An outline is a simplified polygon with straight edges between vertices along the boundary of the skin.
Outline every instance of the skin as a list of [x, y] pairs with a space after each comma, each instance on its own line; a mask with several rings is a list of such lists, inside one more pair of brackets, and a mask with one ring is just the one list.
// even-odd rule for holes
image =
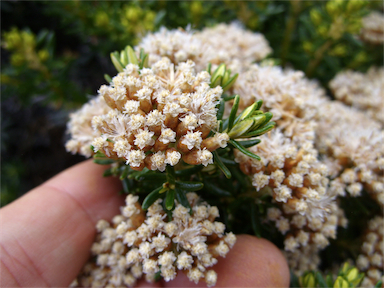
[[[106, 178], [101, 177], [106, 166], [97, 165], [89, 161], [86, 161], [64, 171], [40, 186], [32, 190], [16, 201], [0, 209], [0, 286], [5, 287], [24, 287], [31, 286], [48, 287], [61, 287], [68, 286], [80, 271], [90, 255], [89, 251], [95, 235], [95, 225], [99, 219], [111, 220], [114, 215], [119, 214], [119, 207], [124, 205], [124, 197], [117, 194], [121, 187], [119, 181], [110, 177]], [[283, 255], [273, 244], [266, 240], [247, 235], [239, 235], [236, 243], [225, 259], [221, 258], [213, 268], [218, 274], [218, 282], [216, 287], [289, 287], [289, 270]], [[197, 285], [189, 281], [183, 273], [179, 273], [174, 281], [149, 284], [142, 281], [138, 283], [138, 287], [207, 287], [203, 280]]]

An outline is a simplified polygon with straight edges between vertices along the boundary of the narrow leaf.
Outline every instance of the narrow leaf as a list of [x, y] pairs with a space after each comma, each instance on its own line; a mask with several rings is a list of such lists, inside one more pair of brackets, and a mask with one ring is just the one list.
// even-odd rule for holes
[[374, 288], [378, 288], [382, 287], [382, 280], [379, 280], [374, 287]]
[[112, 168], [108, 168], [110, 169], [106, 169], [103, 174], [103, 177], [108, 177], [113, 175]]
[[128, 62], [134, 64], [138, 65], [139, 64], [138, 61], [137, 57], [133, 49], [131, 48], [133, 47], [127, 46], [125, 49], [126, 52], [128, 56]]
[[219, 108], [217, 114], [217, 120], [221, 120], [224, 114], [225, 106], [225, 102], [222, 98], [220, 101]]
[[123, 72], [123, 66], [119, 59], [120, 57], [118, 53], [119, 52], [114, 52], [110, 54], [111, 60], [113, 64], [117, 70], [119, 72]]
[[236, 95], [232, 95], [230, 96], [223, 96], [222, 99], [226, 102], [232, 100], [236, 97]]
[[204, 187], [204, 184], [200, 182], [190, 181], [176, 181], [176, 187], [187, 191], [192, 192], [200, 190]]
[[328, 287], [327, 284], [324, 279], [322, 275], [320, 274], [322, 273], [316, 272], [315, 273], [315, 277], [318, 283], [318, 284], [321, 288], [325, 288]]
[[221, 84], [222, 78], [222, 77], [223, 76], [220, 75], [216, 76], [214, 79], [213, 77], [211, 83], [210, 87], [213, 88]]
[[210, 75], [211, 74], [211, 70], [212, 64], [210, 63], [208, 63], [207, 71]]
[[218, 120], [218, 129], [219, 133], [222, 133], [223, 129], [223, 121], [222, 120]]
[[221, 159], [217, 153], [217, 151], [215, 151], [213, 152], [214, 158], [214, 162], [219, 168], [223, 173], [227, 179], [230, 179], [231, 177], [232, 176], [230, 171], [221, 160]]
[[237, 165], [239, 164], [234, 161], [223, 157], [220, 157], [220, 159], [224, 164], [229, 165]]
[[122, 52], [121, 50], [120, 57], [120, 61], [123, 65], [125, 68], [129, 63], [128, 55], [126, 51], [127, 50], [123, 50]]
[[175, 192], [176, 190], [176, 198], [180, 204], [189, 209], [189, 213], [192, 214], [192, 209], [188, 200], [186, 196], [186, 191], [181, 190], [176, 187]]
[[265, 126], [261, 128], [248, 133], [245, 135], [243, 136], [246, 137], [254, 137], [259, 136], [266, 133], [271, 130], [275, 127], [276, 123], [272, 121], [273, 122], [270, 122]]
[[98, 159], [93, 159], [93, 162], [97, 164], [104, 165], [109, 165], [116, 162], [114, 161], [116, 160], [108, 159], [102, 159], [96, 158]]
[[252, 158], [257, 160], [261, 160], [260, 157], [249, 151], [237, 142], [238, 141], [233, 140], [229, 140], [229, 143], [232, 145], [241, 152], [246, 155]]
[[123, 170], [120, 176], [120, 180], [122, 180], [126, 178], [127, 178], [129, 171], [130, 171], [129, 166], [126, 166]]
[[161, 197], [160, 190], [164, 187], [160, 186], [147, 195], [143, 202], [142, 207], [143, 210], [147, 210], [155, 201]]
[[227, 81], [222, 88], [223, 88], [223, 92], [225, 92], [230, 89], [237, 79], [238, 78], [238, 74], [237, 73]]
[[237, 142], [245, 148], [247, 148], [251, 147], [260, 143], [262, 141], [259, 139], [252, 139], [254, 140], [239, 141]]
[[265, 125], [266, 124], [272, 119], [273, 115], [271, 112], [267, 112], [263, 114], [267, 117], [266, 118], [264, 124]]
[[204, 183], [205, 188], [210, 192], [213, 194], [220, 196], [225, 196], [227, 197], [232, 195], [229, 191], [222, 189], [216, 186], [207, 180], [205, 180]]
[[[216, 77], [220, 75], [220, 76], [224, 75], [224, 74], [226, 70], [226, 65], [223, 63], [218, 66], [218, 67], [213, 73], [211, 77], [211, 79], [215, 79]], [[213, 82], [212, 80], [211, 83]]]
[[257, 103], [253, 103], [253, 104], [242, 111], [240, 115], [239, 115], [235, 121], [235, 123], [240, 120], [244, 119], [253, 115], [254, 111], [258, 110], [256, 109], [257, 107]]
[[257, 103], [257, 108], [254, 110], [259, 110], [261, 107], [263, 103], [263, 100], [259, 100], [255, 103]]
[[198, 172], [204, 168], [204, 166], [202, 165], [195, 165], [197, 166], [192, 166], [192, 168], [189, 168], [175, 171], [175, 175], [180, 176], [190, 176]]
[[248, 118], [248, 119], [243, 120], [235, 124], [233, 128], [232, 128], [230, 132], [228, 132], [228, 136], [231, 138], [236, 138], [240, 137], [248, 132], [249, 129], [254, 125], [254, 121], [252, 118]]
[[131, 189], [129, 188], [131, 188], [130, 181], [128, 178], [126, 178], [122, 180], [123, 191], [126, 193], [129, 193]]
[[112, 82], [112, 78], [107, 74], [104, 74], [104, 79], [109, 83], [111, 83]]
[[167, 210], [172, 210], [172, 209], [174, 205], [175, 195], [175, 190], [173, 189], [169, 189], [166, 195], [165, 204], [165, 206]]
[[238, 95], [236, 95], [234, 101], [234, 103], [231, 110], [228, 122], [228, 132], [231, 131], [231, 130], [233, 126], [236, 115], [239, 105], [240, 100], [240, 96]]
[[326, 286], [324, 287], [333, 287], [333, 280], [331, 275], [327, 275], [326, 278]]

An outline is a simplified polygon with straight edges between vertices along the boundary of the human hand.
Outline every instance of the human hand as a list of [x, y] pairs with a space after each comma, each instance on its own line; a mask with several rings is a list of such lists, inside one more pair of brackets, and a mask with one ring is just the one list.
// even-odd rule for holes
[[[90, 161], [85, 161], [61, 173], [0, 210], [1, 233], [0, 238], [0, 283], [1, 287], [51, 286], [68, 286], [75, 278], [90, 255], [90, 249], [96, 232], [95, 227], [98, 220], [103, 219], [110, 220], [115, 215], [119, 213], [119, 207], [124, 205], [124, 197], [117, 193], [121, 188], [119, 181], [115, 179], [101, 177], [105, 167], [95, 164]], [[218, 273], [218, 281], [215, 287], [289, 287], [289, 272], [287, 264], [282, 254], [273, 244], [266, 240], [247, 235], [240, 235], [235, 245], [225, 259], [221, 258], [213, 268]], [[203, 281], [196, 285], [187, 278], [182, 272], [171, 282], [160, 282], [149, 284], [143, 281], [138, 283], [138, 287], [207, 287]]]

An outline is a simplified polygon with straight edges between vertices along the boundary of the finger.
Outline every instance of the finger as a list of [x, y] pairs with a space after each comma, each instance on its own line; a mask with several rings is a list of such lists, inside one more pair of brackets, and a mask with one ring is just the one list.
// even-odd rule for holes
[[[266, 240], [247, 235], [239, 235], [236, 243], [232, 250], [227, 254], [226, 258], [219, 258], [217, 264], [213, 268], [217, 273], [218, 277], [216, 287], [289, 287], [289, 269], [286, 261], [279, 249], [270, 242]], [[201, 280], [197, 285], [189, 281], [185, 273], [179, 273], [177, 277], [172, 281], [164, 283], [164, 287], [207, 287], [205, 282]]]
[[31, 191], [18, 200], [0, 209], [2, 228], [0, 243], [1, 271], [2, 269], [1, 286], [67, 286], [76, 276], [88, 258], [91, 244], [95, 235], [95, 224], [100, 219], [110, 220], [115, 215], [119, 213], [119, 208], [123, 203], [123, 198], [116, 193], [121, 189], [120, 182], [115, 179], [102, 177], [105, 166], [97, 165], [88, 160], [65, 171]]

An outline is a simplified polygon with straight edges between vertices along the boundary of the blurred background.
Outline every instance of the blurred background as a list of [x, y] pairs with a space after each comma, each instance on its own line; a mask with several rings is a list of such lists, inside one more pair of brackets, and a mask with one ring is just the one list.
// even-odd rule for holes
[[365, 72], [370, 66], [383, 66], [383, 44], [366, 41], [361, 35], [362, 19], [374, 11], [383, 12], [383, 2], [358, 0], [348, 1], [335, 0], [327, 1], [272, 1], [129, 1], [1, 1], [1, 195], [1, 206], [5, 205], [64, 169], [84, 159], [83, 157], [71, 155], [64, 150], [66, 124], [69, 114], [91, 98], [102, 84], [106, 84], [103, 74], [117, 74], [109, 58], [110, 52], [123, 49], [127, 45], [135, 46], [147, 33], [156, 31], [162, 26], [172, 29], [189, 26], [197, 30], [217, 23], [239, 21], [248, 29], [264, 34], [273, 50], [270, 58], [278, 65], [304, 71], [309, 78], [315, 78], [328, 90], [328, 82], [340, 71], [350, 69]]

